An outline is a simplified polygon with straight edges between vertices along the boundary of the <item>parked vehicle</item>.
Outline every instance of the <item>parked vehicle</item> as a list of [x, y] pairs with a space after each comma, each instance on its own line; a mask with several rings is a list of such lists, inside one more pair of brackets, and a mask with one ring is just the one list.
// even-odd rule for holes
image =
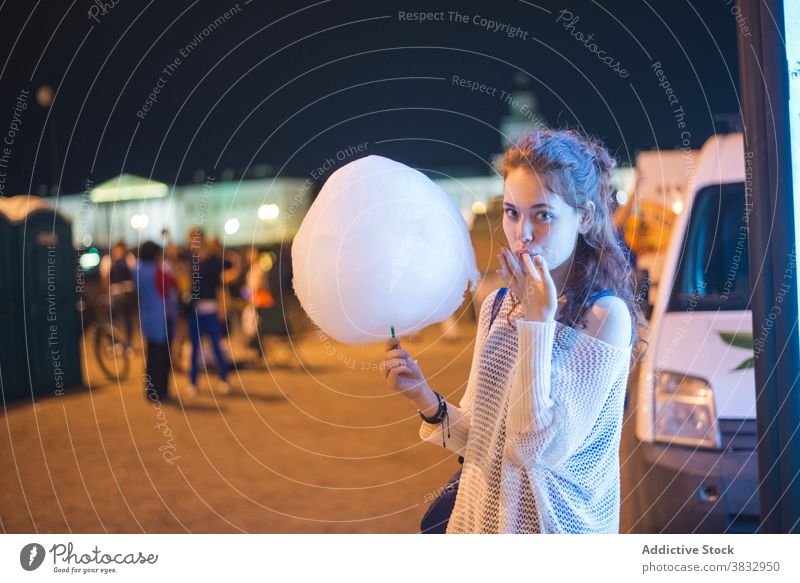
[[755, 532], [759, 521], [755, 378], [753, 367], [753, 332], [751, 315], [747, 227], [749, 201], [745, 193], [746, 163], [742, 133], [714, 136], [705, 143], [695, 162], [694, 174], [689, 184], [686, 208], [676, 216], [673, 234], [666, 249], [658, 289], [650, 298], [652, 309], [648, 351], [631, 376], [622, 455], [624, 513], [628, 512], [631, 532], [703, 533]]

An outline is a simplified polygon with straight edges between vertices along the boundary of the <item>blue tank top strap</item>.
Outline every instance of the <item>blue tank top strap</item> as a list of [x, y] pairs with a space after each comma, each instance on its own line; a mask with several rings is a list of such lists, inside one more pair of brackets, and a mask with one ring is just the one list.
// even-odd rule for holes
[[605, 290], [593, 293], [590, 297], [588, 301], [590, 305], [594, 303], [599, 299], [610, 295], [613, 296], [618, 295], [610, 290]]

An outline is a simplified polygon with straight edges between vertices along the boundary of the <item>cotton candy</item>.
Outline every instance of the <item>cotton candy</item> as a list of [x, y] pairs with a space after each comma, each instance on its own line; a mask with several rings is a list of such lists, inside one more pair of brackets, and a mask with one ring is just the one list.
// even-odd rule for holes
[[462, 304], [467, 288], [473, 291], [479, 275], [466, 223], [449, 196], [425, 175], [398, 162], [379, 156], [369, 156], [349, 163], [332, 174], [307, 213], [293, 242], [292, 253], [295, 292], [303, 308], [318, 327], [333, 338], [346, 343], [359, 344], [381, 341], [390, 337], [392, 325], [398, 336], [410, 334], [431, 324], [445, 320]]

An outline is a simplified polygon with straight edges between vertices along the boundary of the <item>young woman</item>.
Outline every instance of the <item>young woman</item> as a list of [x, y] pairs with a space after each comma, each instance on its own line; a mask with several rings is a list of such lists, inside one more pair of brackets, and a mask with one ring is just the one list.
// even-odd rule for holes
[[619, 448], [625, 390], [632, 358], [638, 357], [637, 330], [645, 322], [633, 294], [635, 283], [631, 268], [619, 244], [612, 218], [614, 190], [609, 182], [615, 162], [601, 145], [575, 132], [547, 130], [528, 133], [506, 151], [499, 168], [504, 177], [503, 228], [509, 247], [501, 250], [499, 273], [509, 286], [489, 295], [481, 308], [473, 360], [466, 392], [458, 407], [448, 403], [428, 385], [416, 361], [393, 339], [386, 344], [385, 376], [391, 388], [413, 401], [422, 415], [421, 439], [461, 454], [463, 463], [455, 504], [447, 526], [447, 533], [600, 533], [619, 532]]

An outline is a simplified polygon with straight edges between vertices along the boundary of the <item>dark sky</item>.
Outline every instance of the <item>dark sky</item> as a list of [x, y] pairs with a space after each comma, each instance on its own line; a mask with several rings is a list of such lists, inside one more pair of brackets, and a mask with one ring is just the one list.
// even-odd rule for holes
[[[738, 112], [738, 79], [735, 20], [726, 1], [699, 0], [603, 2], [582, 1], [410, 2], [276, 2], [178, 1], [97, 3], [86, 0], [10, 0], [0, 4], [1, 75], [0, 134], [12, 136], [3, 193], [37, 192], [40, 184], [58, 184], [61, 193], [80, 192], [88, 178], [96, 184], [123, 171], [179, 183], [191, 182], [198, 168], [219, 177], [225, 166], [240, 172], [256, 164], [270, 164], [277, 173], [304, 177], [348, 146], [368, 142], [367, 150], [422, 168], [472, 167], [487, 174], [486, 159], [501, 148], [498, 122], [509, 110], [500, 93], [513, 90], [515, 74], [522, 72], [539, 98], [541, 112], [551, 125], [580, 127], [602, 138], [623, 163], [630, 160], [637, 150], [681, 145], [681, 133], [696, 148], [715, 130], [715, 114]], [[443, 21], [402, 22], [399, 14], [443, 10]], [[58, 92], [50, 110], [37, 105], [35, 93], [41, 85], [51, 85]], [[473, 92], [452, 83], [453, 75], [487, 85], [487, 92]], [[652, 64], [657, 61], [674, 92], [672, 107]], [[154, 86], [163, 85], [149, 111], [138, 116]], [[15, 118], [16, 97], [27, 89], [27, 109]], [[601, 61], [599, 51], [627, 72], [627, 77]], [[685, 127], [680, 128], [673, 109], [683, 106]], [[229, 9], [234, 11], [213, 30], [207, 29]], [[177, 56], [181, 60], [168, 75], [163, 71]], [[448, 12], [457, 10], [465, 22], [454, 21]], [[515, 38], [508, 37], [509, 27], [519, 27]], [[506, 28], [491, 31], [488, 20]], [[578, 33], [594, 39], [581, 42]]]

